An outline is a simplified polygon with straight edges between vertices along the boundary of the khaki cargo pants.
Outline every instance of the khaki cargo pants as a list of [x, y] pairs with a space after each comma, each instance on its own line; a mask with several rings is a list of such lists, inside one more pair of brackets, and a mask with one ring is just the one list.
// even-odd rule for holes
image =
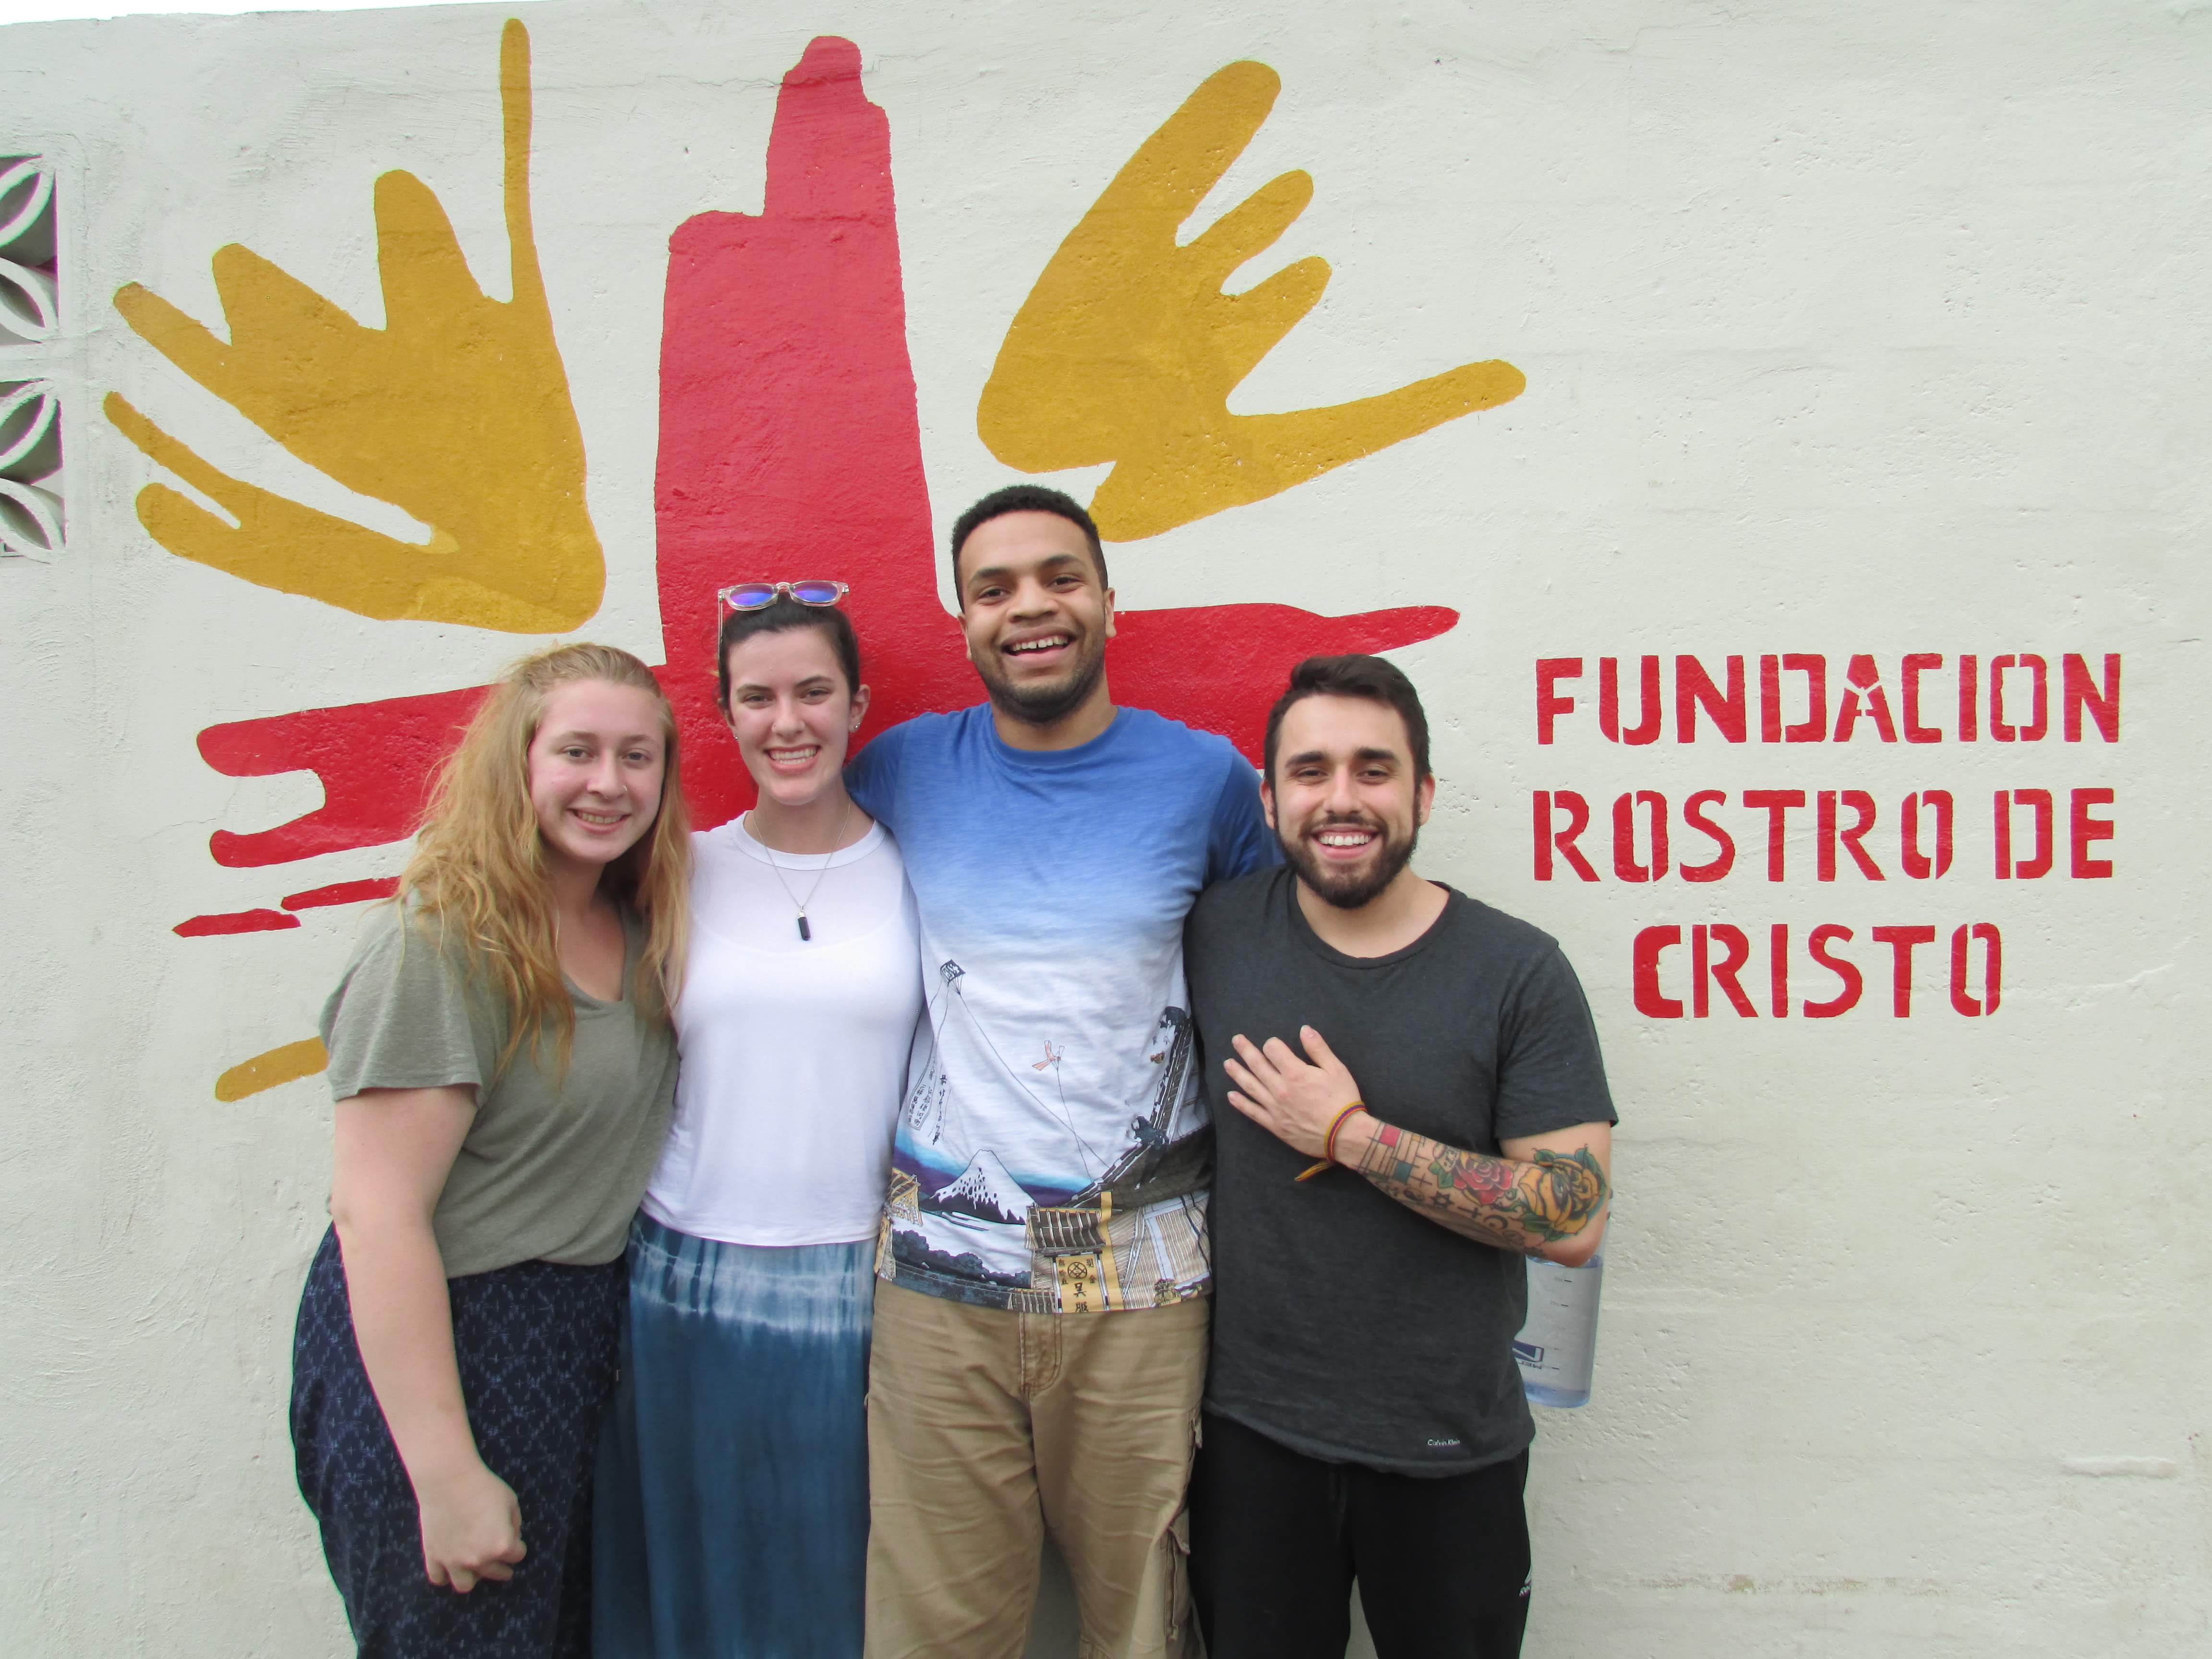
[[1048, 1528], [1071, 1570], [1082, 1632], [1080, 1659], [1179, 1659], [1199, 1650], [1188, 1613], [1184, 1501], [1206, 1357], [1210, 1301], [1201, 1298], [1155, 1309], [1082, 1314], [1018, 1314], [959, 1303], [878, 1282], [869, 1397], [872, 1528], [866, 1567], [866, 1659], [1020, 1659], [1037, 1591], [1042, 1534]]

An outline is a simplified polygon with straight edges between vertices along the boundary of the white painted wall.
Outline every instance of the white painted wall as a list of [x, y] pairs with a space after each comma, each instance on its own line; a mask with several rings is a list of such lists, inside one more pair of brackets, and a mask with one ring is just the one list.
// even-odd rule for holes
[[[1247, 410], [1335, 401], [1494, 355], [1527, 372], [1522, 398], [1253, 506], [1115, 550], [1124, 604], [1455, 605], [1461, 627], [1401, 654], [1435, 714], [1443, 792], [1424, 866], [1555, 932], [1590, 988], [1624, 1120], [1597, 1398], [1580, 1413], [1543, 1413], [1531, 1492], [1539, 1554], [1532, 1656], [2173, 1656], [2212, 1647], [2212, 1337], [2208, 1337], [2203, 823], [2212, 264], [2212, 11], [2199, 4], [1437, 3], [718, 5], [534, 4], [538, 243], [586, 439], [610, 588], [586, 633], [657, 655], [651, 494], [664, 239], [694, 211], [756, 208], [775, 82], [817, 32], [858, 40], [893, 131], [912, 349], [939, 520], [1006, 476], [975, 437], [975, 404], [1008, 318], [1112, 168], [1212, 70], [1253, 56], [1282, 73], [1283, 99], [1214, 206], [1294, 166], [1316, 174], [1316, 204], [1257, 271], [1317, 252], [1337, 268], [1328, 300], [1238, 394]], [[439, 191], [483, 272], [500, 270], [495, 8], [19, 25], [0, 29], [0, 152], [62, 155], [76, 207], [69, 555], [0, 563], [0, 678], [9, 739], [0, 1015], [9, 1074], [0, 1145], [0, 1652], [291, 1658], [342, 1650], [342, 1621], [291, 1479], [283, 1416], [294, 1301], [322, 1215], [329, 1110], [318, 1079], [220, 1104], [210, 1082], [230, 1062], [304, 1031], [347, 949], [352, 912], [310, 911], [297, 931], [180, 940], [173, 922], [395, 867], [389, 848], [261, 872], [210, 862], [210, 831], [264, 827], [313, 804], [311, 782], [220, 777], [192, 748], [212, 722], [480, 682], [526, 642], [457, 627], [374, 623], [184, 563], [145, 537], [130, 501], [152, 470], [94, 414], [114, 387], [228, 466], [343, 511], [348, 504], [121, 328], [103, 297], [132, 279], [212, 318], [209, 255], [239, 240], [373, 319], [372, 179], [405, 165]], [[1786, 748], [1608, 744], [1595, 730], [1595, 658], [1639, 653], [1899, 653], [2123, 652], [2121, 743]], [[1621, 790], [1865, 787], [1890, 811], [1908, 788], [1950, 787], [1962, 804], [1959, 866], [1940, 883], [1814, 883], [1808, 812], [1778, 887], [1751, 866], [1709, 888], [1531, 880], [1528, 791], [1572, 787], [1603, 808]], [[1890, 1018], [1882, 973], [1847, 1018], [1650, 1020], [1630, 1001], [1630, 942], [1646, 924], [1849, 923], [1917, 922], [1996, 921], [2006, 939], [2004, 1006], [1976, 1022], [1948, 1012], [1937, 952], [1923, 951], [1916, 1016]], [[2114, 878], [1996, 882], [1980, 824], [1993, 788], [2112, 787]], [[1532, 660], [1591, 659], [1554, 746], [1535, 743]]]

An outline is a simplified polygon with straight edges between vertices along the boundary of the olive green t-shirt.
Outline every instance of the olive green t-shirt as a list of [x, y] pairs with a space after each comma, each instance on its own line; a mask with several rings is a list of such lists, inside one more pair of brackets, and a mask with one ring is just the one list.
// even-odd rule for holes
[[320, 1016], [333, 1100], [343, 1101], [367, 1089], [477, 1085], [477, 1109], [434, 1212], [434, 1231], [447, 1276], [459, 1277], [537, 1259], [568, 1265], [605, 1264], [623, 1254], [628, 1226], [662, 1148], [672, 1112], [677, 1065], [675, 1040], [667, 1023], [638, 1008], [634, 980], [643, 939], [643, 925], [626, 910], [623, 1000], [602, 1002], [569, 986], [577, 1022], [567, 1075], [559, 1075], [552, 1033], [519, 1050], [502, 1074], [497, 1069], [512, 1025], [501, 1000], [489, 986], [475, 983], [459, 945], [441, 945], [436, 921], [409, 926], [396, 904], [373, 912], [346, 971]]

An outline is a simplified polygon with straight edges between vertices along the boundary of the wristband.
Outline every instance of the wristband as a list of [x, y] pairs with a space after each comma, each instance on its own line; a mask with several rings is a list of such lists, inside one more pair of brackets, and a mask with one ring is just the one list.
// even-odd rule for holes
[[1324, 1137], [1323, 1158], [1294, 1177], [1297, 1182], [1304, 1182], [1327, 1171], [1335, 1162], [1334, 1142], [1342, 1127], [1353, 1114], [1365, 1109], [1363, 1101], [1355, 1099], [1340, 1110], [1332, 1120]]

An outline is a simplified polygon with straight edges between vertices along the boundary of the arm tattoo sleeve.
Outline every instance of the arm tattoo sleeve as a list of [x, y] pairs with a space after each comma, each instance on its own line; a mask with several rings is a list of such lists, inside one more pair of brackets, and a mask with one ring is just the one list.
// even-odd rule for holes
[[1569, 1154], [1540, 1150], [1529, 1164], [1455, 1148], [1382, 1123], [1357, 1165], [1358, 1173], [1390, 1197], [1458, 1234], [1516, 1253], [1534, 1254], [1545, 1246], [1579, 1233], [1605, 1203], [1609, 1186], [1595, 1156], [1585, 1147]]

